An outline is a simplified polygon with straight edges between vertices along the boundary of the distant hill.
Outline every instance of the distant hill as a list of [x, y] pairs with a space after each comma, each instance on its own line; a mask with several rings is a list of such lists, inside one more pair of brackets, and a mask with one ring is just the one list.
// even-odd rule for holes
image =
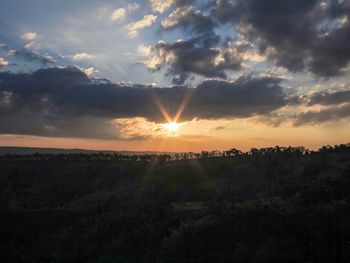
[[149, 154], [162, 154], [167, 153], [171, 154], [173, 153], [166, 152], [144, 151], [121, 151], [101, 150], [97, 150], [77, 149], [73, 149], [51, 148], [29, 147], [4, 146], [0, 146], [0, 155], [11, 154], [17, 154], [22, 155], [38, 153], [43, 154], [64, 154], [85, 153], [89, 154], [100, 153], [116, 153], [129, 155], [133, 155], [138, 154], [136, 155]]

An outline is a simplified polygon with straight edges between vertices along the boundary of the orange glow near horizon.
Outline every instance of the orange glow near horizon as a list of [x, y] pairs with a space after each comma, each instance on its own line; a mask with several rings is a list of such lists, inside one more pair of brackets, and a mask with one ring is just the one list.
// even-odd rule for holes
[[[315, 126], [301, 127], [273, 127], [247, 120], [199, 120], [188, 122], [176, 123], [180, 125], [174, 136], [161, 125], [167, 124], [143, 123], [141, 119], [138, 125], [135, 121], [129, 125], [136, 126], [135, 128], [131, 128], [125, 132], [130, 132], [130, 136], [127, 135], [123, 138], [107, 139], [69, 138], [47, 137], [20, 135], [0, 135], [0, 146], [36, 147], [49, 148], [83, 149], [100, 150], [129, 151], [147, 151], [170, 152], [199, 152], [203, 150], [227, 150], [231, 148], [235, 148], [246, 151], [253, 147], [257, 148], [278, 146], [303, 146], [314, 151], [324, 145], [332, 145], [350, 142], [349, 124], [345, 123], [334, 125]], [[132, 138], [134, 134], [141, 134], [135, 139]]]

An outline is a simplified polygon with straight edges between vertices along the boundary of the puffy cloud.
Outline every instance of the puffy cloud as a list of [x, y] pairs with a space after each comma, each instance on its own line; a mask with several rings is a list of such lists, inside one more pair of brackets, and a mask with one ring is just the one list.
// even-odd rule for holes
[[[260, 53], [256, 45], [249, 41], [241, 34], [237, 35], [235, 39], [229, 38], [222, 42], [215, 29], [220, 25], [213, 19], [214, 15], [207, 15], [198, 10], [193, 10], [191, 5], [185, 5], [177, 8], [166, 18], [161, 23], [163, 30], [171, 30], [179, 27], [191, 36], [188, 40], [183, 40], [170, 44], [161, 41], [153, 47], [150, 58], [143, 63], [153, 71], [159, 70], [164, 67], [168, 68], [167, 75], [172, 77], [174, 83], [181, 84], [183, 83], [194, 74], [200, 75], [206, 77], [226, 78], [226, 71], [236, 71], [255, 63], [261, 62], [266, 60], [266, 56]], [[250, 64], [244, 63], [245, 62], [250, 62]]]
[[129, 31], [129, 35], [132, 37], [133, 37], [137, 36], [139, 30], [144, 28], [149, 27], [156, 21], [157, 17], [158, 16], [152, 15], [145, 15], [143, 18], [137, 21], [131, 23], [127, 25], [127, 27]]
[[214, 34], [214, 29], [216, 25], [210, 17], [205, 15], [199, 10], [194, 11], [191, 6], [184, 6], [178, 8], [174, 11], [165, 19], [161, 22], [161, 26], [165, 29], [170, 29], [174, 28], [179, 27], [192, 33], [197, 33], [195, 34], [203, 35], [207, 34], [212, 35]]
[[111, 16], [111, 20], [114, 21], [120, 20], [124, 18], [126, 13], [126, 9], [124, 8], [117, 8], [119, 9], [115, 9]]
[[180, 6], [193, 4], [194, 0], [150, 0], [150, 6], [152, 10], [152, 11], [162, 13], [168, 9], [173, 5]]
[[106, 83], [91, 78], [76, 68], [47, 68], [28, 74], [0, 73], [0, 133], [17, 134], [29, 134], [51, 136], [109, 138], [115, 138], [120, 136], [119, 131], [115, 126], [115, 119], [140, 117], [154, 122], [165, 122], [164, 118], [159, 108], [161, 104], [168, 112], [170, 116], [174, 117], [185, 100], [186, 106], [181, 116], [181, 120], [190, 120], [196, 118], [210, 119], [221, 118], [242, 118], [269, 113], [287, 105], [291, 101], [284, 92], [284, 88], [280, 84], [281, 80], [276, 78], [257, 78], [250, 76], [241, 78], [234, 82], [220, 81], [207, 81], [201, 84], [196, 88], [190, 88], [182, 86], [176, 86], [168, 88], [157, 88], [152, 86], [142, 85], [127, 86], [118, 84]]
[[188, 6], [184, 7], [178, 8], [169, 15], [169, 17], [168, 17], [161, 22], [162, 27], [166, 29], [174, 27], [177, 25], [178, 25], [180, 19], [186, 17], [190, 14], [191, 10], [191, 6]]
[[0, 57], [0, 68], [4, 66], [8, 65], [8, 60], [7, 62], [4, 58]]
[[150, 70], [155, 71], [159, 70], [165, 66], [168, 66], [168, 75], [173, 77], [173, 82], [179, 84], [184, 83], [189, 78], [191, 74], [195, 74], [207, 77], [227, 78], [225, 71], [230, 70], [240, 70], [244, 59], [250, 59], [248, 51], [251, 47], [248, 43], [240, 42], [226, 43], [222, 49], [209, 47], [203, 44], [201, 38], [196, 38], [188, 41], [180, 40], [171, 44], [161, 41], [154, 46], [153, 45], [151, 57], [148, 60], [143, 62]]
[[94, 58], [94, 56], [85, 52], [81, 52], [83, 53], [78, 53], [71, 56], [72, 59], [76, 61], [90, 60]]
[[28, 32], [22, 35], [21, 36], [22, 39], [26, 41], [32, 41], [36, 39], [37, 35], [35, 32]]
[[115, 9], [111, 15], [111, 20], [113, 21], [117, 21], [121, 20], [125, 17], [127, 12], [133, 12], [139, 9], [141, 7], [136, 3], [129, 3], [126, 8], [119, 8]]
[[348, 18], [350, 11], [350, 6], [349, 1], [345, 1], [331, 0], [327, 1], [315, 0], [306, 1], [302, 0], [284, 0], [277, 3], [273, 0], [219, 0], [213, 1], [212, 12], [212, 16], [218, 20], [223, 24], [232, 24], [238, 32], [259, 45], [260, 52], [265, 54], [271, 59], [275, 61], [278, 66], [282, 66], [292, 71], [297, 71], [308, 70], [319, 76], [329, 77], [342, 74], [346, 68], [350, 60], [350, 46], [346, 44], [350, 41], [350, 24]]
[[174, 2], [174, 0], [150, 0], [151, 9], [156, 12], [158, 12], [162, 13], [170, 7]]

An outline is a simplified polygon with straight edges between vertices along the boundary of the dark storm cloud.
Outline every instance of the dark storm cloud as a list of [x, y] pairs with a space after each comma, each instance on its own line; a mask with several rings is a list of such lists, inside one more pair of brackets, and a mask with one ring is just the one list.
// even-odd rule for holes
[[118, 128], [111, 122], [116, 118], [144, 117], [152, 121], [163, 122], [165, 121], [158, 107], [160, 102], [167, 110], [171, 116], [175, 115], [181, 103], [187, 98], [188, 103], [180, 120], [187, 120], [195, 118], [211, 119], [222, 118], [247, 117], [266, 114], [278, 109], [288, 104], [289, 100], [280, 84], [281, 80], [276, 78], [256, 78], [249, 76], [241, 78], [235, 82], [217, 81], [207, 81], [195, 88], [176, 86], [169, 88], [156, 88], [145, 85], [124, 86], [110, 83], [103, 83], [89, 78], [76, 68], [50, 68], [37, 71], [32, 74], [22, 74], [0, 73], [0, 133], [27, 134], [53, 136], [76, 137], [112, 138], [119, 137]]
[[350, 1], [346, 0], [344, 1], [332, 0], [327, 1], [311, 0], [285, 0], [281, 1], [269, 0], [220, 0], [212, 2], [212, 17], [214, 17], [223, 24], [231, 23], [242, 35], [249, 39], [258, 43], [262, 53], [266, 53], [279, 65], [287, 68], [292, 71], [298, 71], [307, 69], [320, 76], [330, 77], [340, 74], [348, 64], [350, 57], [350, 24], [346, 16], [350, 14]]
[[208, 47], [200, 43], [201, 39], [194, 39], [187, 41], [178, 41], [174, 43], [170, 43], [160, 42], [153, 47], [154, 56], [157, 58], [158, 64], [153, 66], [152, 70], [158, 70], [168, 65], [168, 75], [174, 78], [171, 80], [176, 84], [182, 84], [193, 74], [197, 74], [206, 77], [226, 78], [225, 70], [237, 70], [241, 68], [242, 59], [239, 52], [237, 52], [237, 48], [233, 49], [229, 48], [220, 49]]

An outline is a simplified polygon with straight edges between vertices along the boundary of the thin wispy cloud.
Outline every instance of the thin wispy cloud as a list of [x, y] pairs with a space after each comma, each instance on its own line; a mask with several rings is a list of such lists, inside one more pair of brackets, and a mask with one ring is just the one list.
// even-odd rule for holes
[[135, 37], [138, 35], [138, 31], [145, 28], [149, 27], [156, 21], [157, 17], [158, 16], [152, 15], [145, 15], [142, 19], [138, 20], [127, 25], [127, 30], [128, 28], [129, 33], [128, 33], [130, 37]]
[[126, 9], [124, 8], [119, 8], [115, 10], [114, 10], [111, 16], [111, 20], [114, 21], [122, 20], [125, 17], [126, 13]]
[[79, 53], [72, 55], [71, 54], [71, 58], [75, 61], [77, 61], [90, 60], [92, 59], [96, 56], [87, 53], [85, 52], [81, 52], [83, 53]]

